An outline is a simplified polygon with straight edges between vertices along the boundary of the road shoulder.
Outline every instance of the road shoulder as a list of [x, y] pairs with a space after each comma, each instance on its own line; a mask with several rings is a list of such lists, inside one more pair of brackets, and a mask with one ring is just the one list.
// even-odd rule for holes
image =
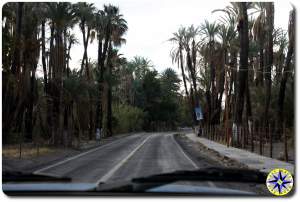
[[272, 170], [276, 168], [282, 168], [286, 169], [292, 173], [293, 175], [294, 173], [294, 165], [292, 164], [267, 157], [263, 156], [244, 150], [232, 147], [228, 147], [225, 145], [206, 139], [207, 138], [198, 137], [193, 133], [189, 133], [185, 135], [190, 141], [199, 143], [200, 144], [207, 148], [207, 150], [211, 150], [215, 152], [216, 154], [222, 158], [237, 162], [242, 165], [249, 168], [250, 169], [254, 169], [258, 170], [262, 172], [268, 173]]
[[124, 134], [116, 135], [112, 137], [106, 138], [101, 141], [97, 143], [92, 142], [94, 143], [89, 144], [85, 143], [79, 148], [65, 148], [61, 147], [53, 149], [53, 152], [47, 154], [36, 156], [29, 158], [23, 158], [19, 159], [19, 158], [6, 157], [2, 156], [2, 170], [4, 171], [8, 170], [17, 171], [28, 172], [30, 173], [47, 166], [51, 165], [69, 158], [71, 158], [82, 153], [87, 152], [94, 149], [116, 141], [122, 138], [135, 134], [137, 133], [126, 133], [128, 134]]

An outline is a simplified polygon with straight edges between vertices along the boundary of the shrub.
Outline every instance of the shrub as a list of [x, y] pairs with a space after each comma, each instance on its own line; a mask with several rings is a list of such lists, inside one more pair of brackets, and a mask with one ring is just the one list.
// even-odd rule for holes
[[114, 133], [124, 133], [137, 131], [141, 131], [142, 129], [144, 117], [145, 117], [145, 113], [139, 108], [124, 104], [117, 104], [113, 106], [113, 111], [114, 123], [113, 127]]

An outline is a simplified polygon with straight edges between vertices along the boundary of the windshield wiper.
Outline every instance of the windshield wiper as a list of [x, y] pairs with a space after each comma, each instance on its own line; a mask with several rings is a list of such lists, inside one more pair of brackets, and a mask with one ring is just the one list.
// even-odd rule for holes
[[2, 180], [4, 183], [9, 182], [70, 182], [72, 178], [64, 177], [53, 176], [40, 174], [29, 173], [18, 171], [4, 171], [2, 175]]

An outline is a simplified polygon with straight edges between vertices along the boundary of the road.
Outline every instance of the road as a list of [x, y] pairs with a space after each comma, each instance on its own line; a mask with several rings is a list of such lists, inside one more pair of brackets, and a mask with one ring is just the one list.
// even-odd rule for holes
[[92, 183], [109, 182], [129, 180], [135, 177], [141, 177], [153, 174], [165, 173], [180, 170], [184, 170], [197, 169], [198, 167], [194, 161], [186, 154], [176, 141], [172, 133], [144, 133], [142, 134], [136, 134], [119, 139], [107, 144], [88, 151], [38, 170], [34, 172], [36, 173], [59, 176], [65, 176], [70, 177], [75, 181]]

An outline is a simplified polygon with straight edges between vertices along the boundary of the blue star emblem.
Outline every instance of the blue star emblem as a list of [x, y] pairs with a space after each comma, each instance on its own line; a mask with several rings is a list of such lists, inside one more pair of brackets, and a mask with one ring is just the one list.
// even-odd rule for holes
[[287, 189], [286, 185], [290, 183], [292, 183], [292, 181], [286, 180], [287, 175], [283, 176], [282, 172], [280, 170], [277, 175], [276, 177], [273, 173], [273, 177], [274, 179], [268, 181], [268, 183], [270, 183], [274, 184], [273, 190], [277, 188], [279, 192], [280, 193], [281, 193], [283, 188], [286, 189]]

